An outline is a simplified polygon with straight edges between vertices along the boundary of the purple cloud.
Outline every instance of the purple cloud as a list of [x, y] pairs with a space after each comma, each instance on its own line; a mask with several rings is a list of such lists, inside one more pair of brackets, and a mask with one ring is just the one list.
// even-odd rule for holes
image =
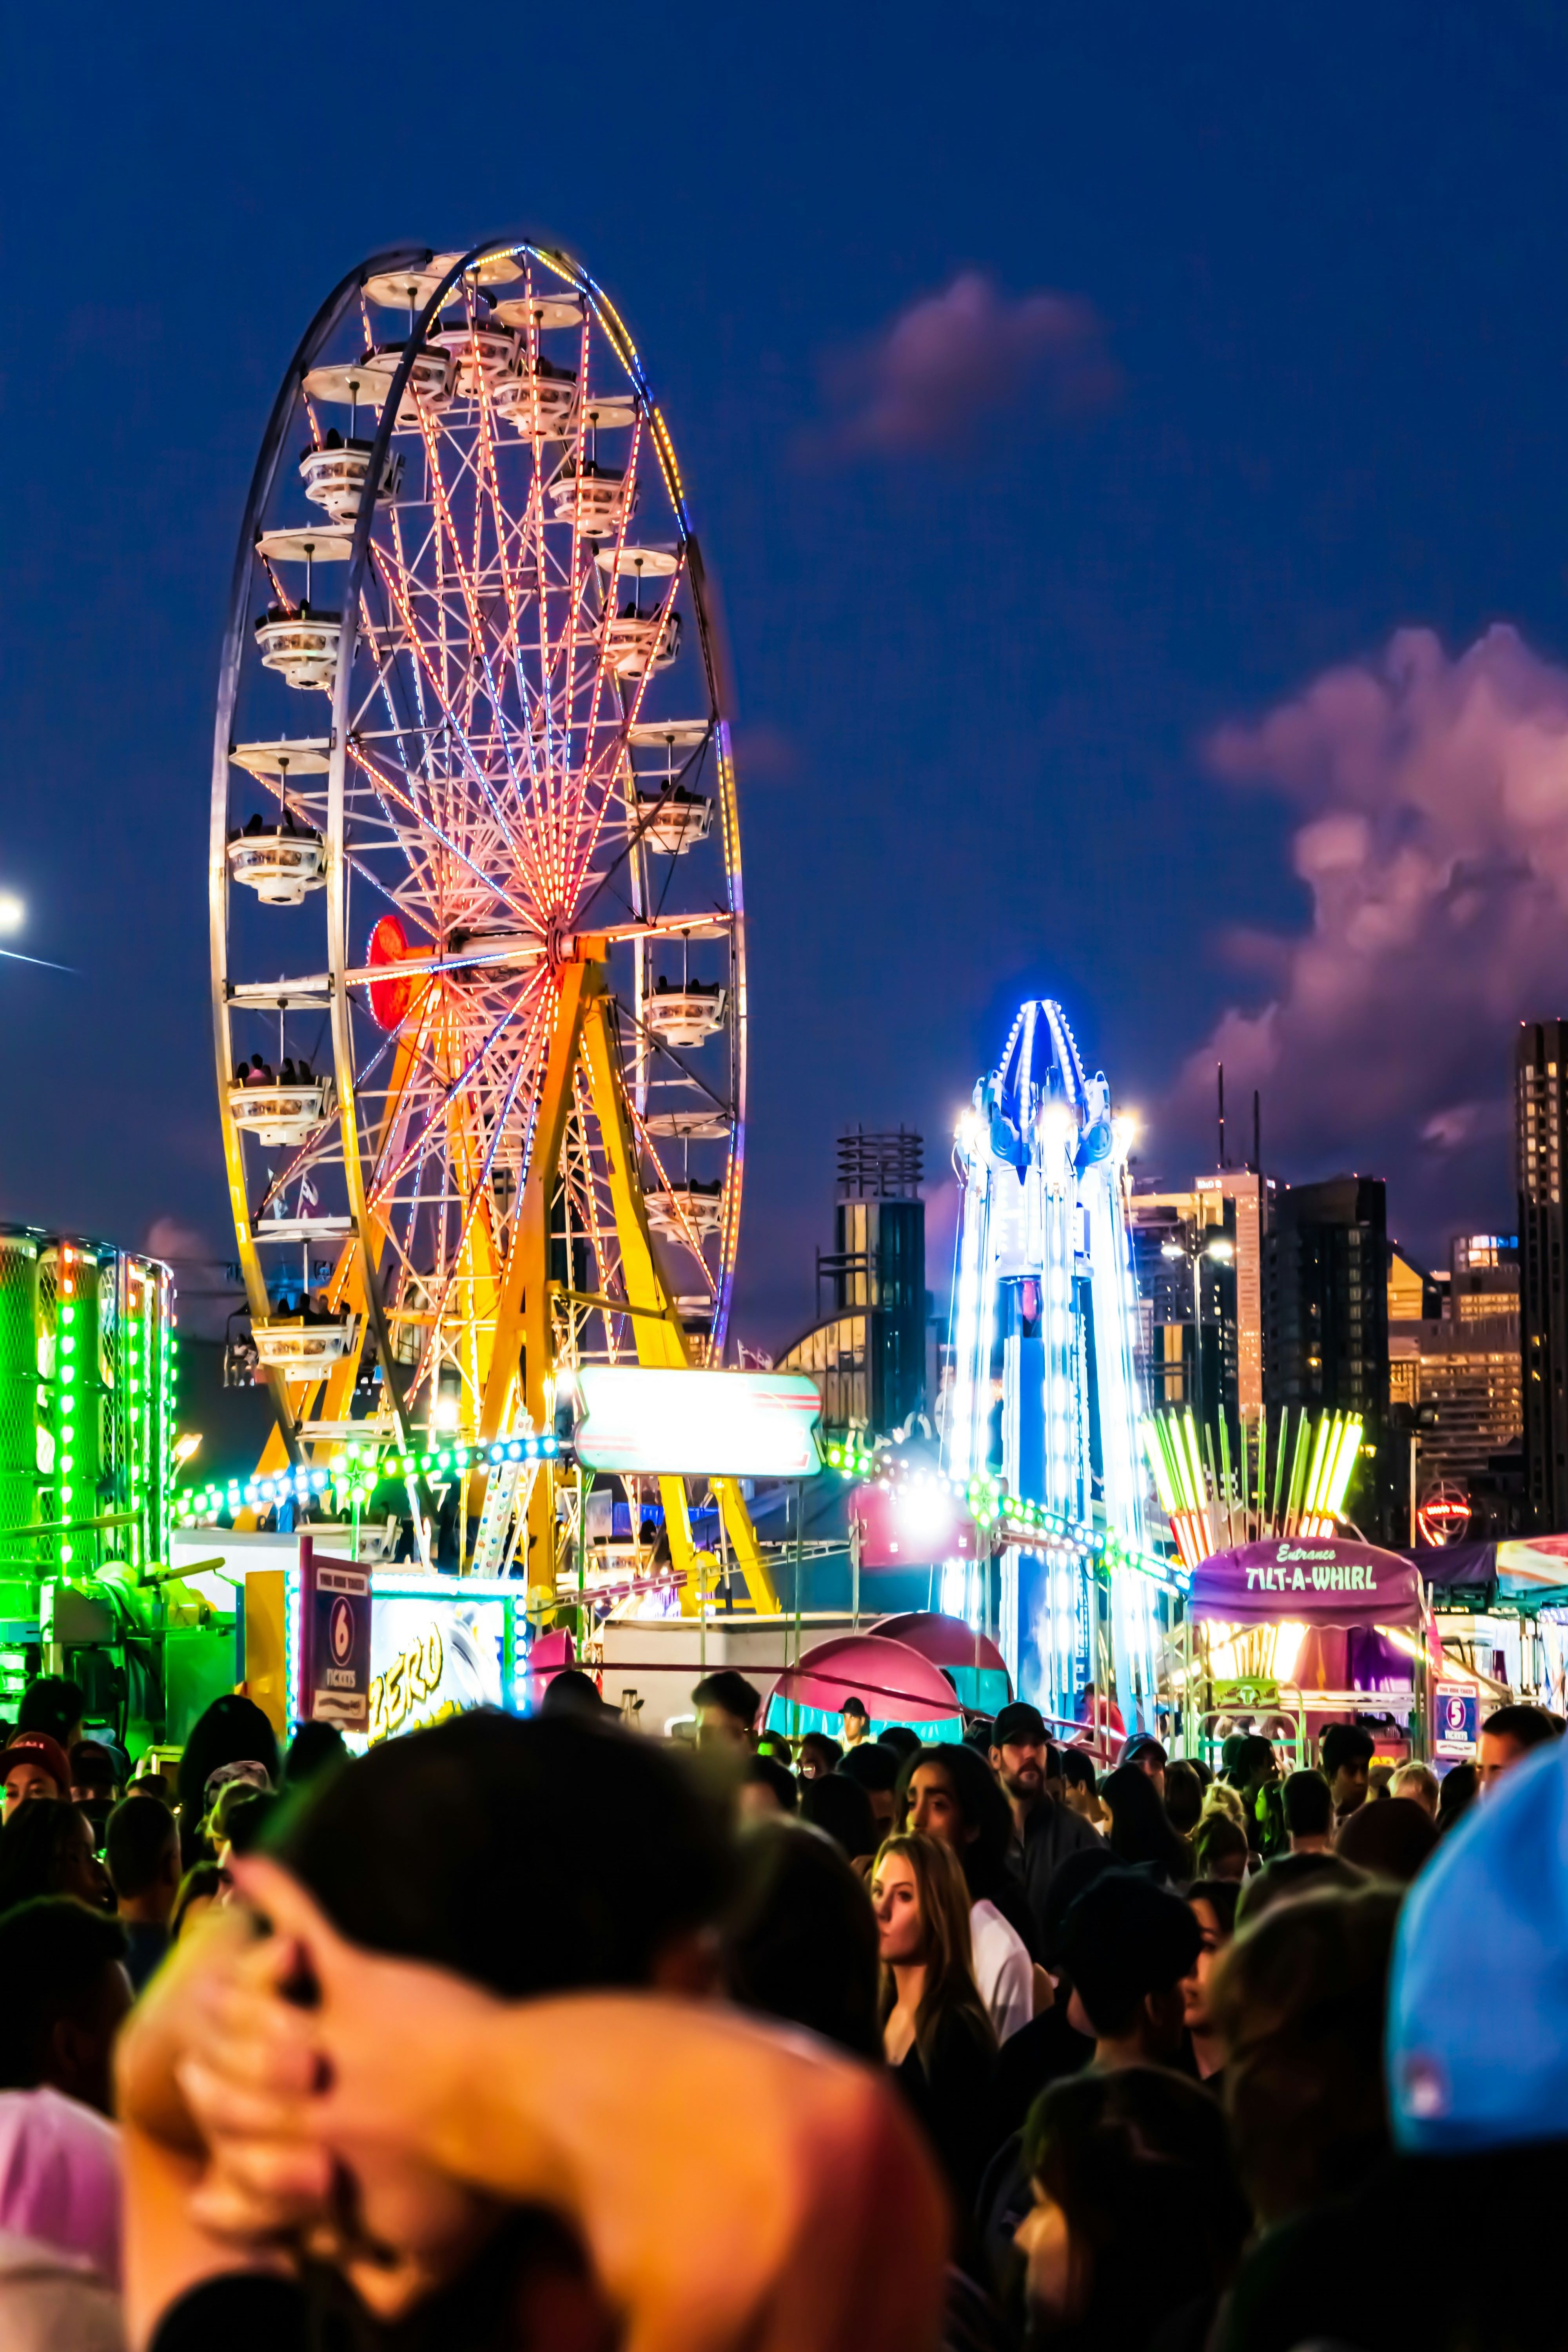
[[918, 298], [876, 336], [828, 363], [827, 388], [839, 415], [835, 441], [841, 451], [895, 455], [929, 450], [955, 440], [967, 441], [983, 417], [1040, 390], [1058, 415], [1103, 406], [1116, 393], [1118, 379], [1097, 313], [1082, 300], [1050, 290], [1009, 299], [980, 272], [960, 273], [942, 292]]
[[1511, 628], [1496, 626], [1453, 661], [1427, 630], [1400, 631], [1379, 659], [1332, 669], [1257, 722], [1226, 725], [1205, 746], [1205, 762], [1216, 780], [1277, 793], [1300, 811], [1291, 863], [1311, 895], [1311, 924], [1303, 936], [1247, 935], [1247, 961], [1269, 992], [1261, 1005], [1229, 1008], [1185, 1066], [1167, 1108], [1173, 1123], [1194, 1134], [1207, 1118], [1217, 1059], [1236, 1100], [1258, 1085], [1266, 1097], [1265, 1148], [1320, 1169], [1337, 1163], [1401, 1176], [1436, 1216], [1490, 1197], [1500, 1213], [1511, 1188], [1506, 1146], [1512, 1032], [1519, 1020], [1559, 1013], [1568, 995], [1568, 674], [1536, 656]]

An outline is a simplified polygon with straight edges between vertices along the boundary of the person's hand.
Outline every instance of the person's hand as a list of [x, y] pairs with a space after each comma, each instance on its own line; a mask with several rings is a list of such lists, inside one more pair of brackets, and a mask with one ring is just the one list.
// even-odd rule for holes
[[254, 1856], [235, 1864], [236, 1889], [274, 1930], [238, 1966], [201, 1989], [198, 2045], [181, 2071], [191, 2104], [206, 2126], [237, 2136], [298, 2144], [295, 2173], [279, 2170], [279, 2185], [320, 2191], [325, 2169], [319, 2154], [366, 2143], [412, 2156], [426, 2156], [474, 2052], [509, 2012], [506, 2003], [442, 1969], [372, 1952], [342, 1937], [300, 1884], [276, 1864]]
[[493, 2022], [502, 2005], [442, 1971], [379, 1956], [347, 1943], [295, 1881], [275, 1864], [255, 1860], [236, 1865], [237, 1890], [274, 1928], [225, 1974], [198, 1987], [196, 2017], [177, 2072], [181, 2088], [208, 2150], [208, 2167], [191, 2200], [195, 2218], [215, 2235], [250, 2240], [260, 2226], [289, 2227], [304, 2249], [344, 2270], [370, 2308], [395, 2316], [460, 2266], [491, 2228], [497, 2209], [478, 2192], [447, 2178], [426, 2155], [435, 2123], [453, 2094], [455, 2066]]
[[[912, 2123], [887, 2083], [811, 2039], [714, 2005], [648, 1992], [576, 1992], [506, 2004], [432, 1968], [362, 1951], [341, 1937], [287, 1873], [251, 1858], [237, 1874], [244, 1896], [273, 1922], [277, 1956], [251, 1959], [208, 2000], [199, 2049], [181, 2068], [186, 2096], [242, 2188], [264, 2200], [319, 2198], [328, 2176], [322, 2153], [353, 2179], [357, 2248], [342, 2260], [367, 2301], [447, 2273], [504, 2204], [548, 2204], [578, 2231], [605, 2294], [624, 2317], [626, 2352], [923, 2352], [936, 2342], [946, 2230], [942, 2193]], [[281, 1997], [295, 1977], [310, 1979], [313, 2006]]]
[[115, 2048], [115, 2100], [117, 2119], [163, 2146], [195, 2157], [205, 2153], [205, 2142], [178, 2081], [178, 2068], [186, 2054], [203, 1990], [232, 1980], [255, 1937], [249, 1917], [233, 1913], [208, 1917], [192, 1927], [173, 1948], [128, 2015]]

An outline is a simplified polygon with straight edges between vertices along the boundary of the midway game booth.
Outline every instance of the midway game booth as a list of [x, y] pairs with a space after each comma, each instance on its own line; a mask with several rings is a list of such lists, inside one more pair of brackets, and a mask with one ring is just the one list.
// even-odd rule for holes
[[529, 1641], [526, 1587], [521, 1580], [435, 1576], [418, 1570], [374, 1568], [330, 1553], [320, 1545], [333, 1530], [300, 1536], [297, 1562], [252, 1569], [246, 1578], [244, 1685], [283, 1738], [303, 1720], [331, 1721], [355, 1749], [480, 1706], [513, 1713], [523, 1711]]
[[1402, 1758], [1426, 1754], [1442, 1685], [1441, 1664], [1419, 1572], [1411, 1559], [1360, 1541], [1295, 1537], [1255, 1542], [1205, 1558], [1194, 1570], [1175, 1673], [1183, 1694], [1185, 1752], [1215, 1760], [1224, 1738], [1233, 1730], [1256, 1729], [1293, 1749], [1297, 1768], [1311, 1763], [1320, 1733], [1332, 1721], [1359, 1720], [1374, 1734], [1381, 1751]]
[[1443, 1654], [1444, 1702], [1438, 1712], [1436, 1757], [1471, 1755], [1480, 1721], [1489, 1709], [1518, 1700], [1533, 1701], [1562, 1714], [1568, 1704], [1568, 1535], [1543, 1534], [1496, 1541], [1463, 1541], [1417, 1549], [1413, 1555], [1426, 1588]]

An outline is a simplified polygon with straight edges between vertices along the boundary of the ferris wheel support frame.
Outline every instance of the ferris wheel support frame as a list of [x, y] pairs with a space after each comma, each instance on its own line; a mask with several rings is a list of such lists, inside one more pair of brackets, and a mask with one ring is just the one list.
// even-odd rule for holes
[[[240, 660], [250, 602], [254, 545], [258, 521], [274, 487], [279, 462], [310, 360], [351, 305], [372, 271], [420, 267], [431, 258], [428, 247], [397, 247], [376, 255], [344, 276], [321, 306], [292, 355], [272, 405], [247, 495], [231, 578], [228, 614], [222, 650], [214, 740], [209, 847], [209, 931], [217, 1089], [220, 1106], [225, 1106], [233, 1061], [226, 921], [229, 881], [226, 817], [227, 776]], [[225, 1108], [221, 1120], [227, 1181], [246, 1299], [253, 1320], [265, 1320], [269, 1301], [252, 1231], [243, 1149], [237, 1129]], [[303, 1459], [288, 1380], [280, 1369], [269, 1366], [266, 1372], [278, 1420], [261, 1460], [279, 1452], [282, 1460], [298, 1464]], [[401, 1428], [403, 1414], [388, 1349], [382, 1359]], [[341, 695], [334, 695], [334, 735], [340, 732], [339, 702], [346, 710], [347, 673], [340, 673]], [[355, 595], [363, 567], [363, 549], [355, 576]], [[311, 1383], [298, 1384], [307, 1398]], [[340, 795], [342, 755], [337, 751]], [[368, 541], [368, 514], [363, 537]]]
[[[518, 1393], [536, 1427], [542, 1427], [552, 1358], [548, 1276], [550, 1209], [577, 1070], [585, 1063], [593, 1107], [605, 1142], [628, 1307], [639, 1362], [686, 1369], [690, 1357], [679, 1315], [657, 1266], [620, 1074], [607, 1029], [603, 975], [607, 943], [586, 933], [560, 943], [555, 1021], [524, 1186], [481, 1376], [480, 1445], [493, 1444]], [[488, 238], [457, 259], [433, 286], [385, 390], [365, 472], [370, 489], [354, 517], [332, 693], [325, 882], [328, 990], [344, 1181], [353, 1223], [330, 1283], [331, 1300], [363, 1310], [361, 1340], [324, 1378], [329, 1401], [346, 1404], [368, 1339], [374, 1345], [399, 1445], [407, 1450], [409, 1424], [377, 1266], [385, 1234], [367, 1199], [354, 1094], [344, 832], [350, 701], [373, 523], [394, 429], [416, 357], [455, 286], [488, 259], [529, 249], [566, 278], [593, 285], [575, 267], [522, 235]], [[297, 348], [274, 402], [247, 497], [232, 579], [215, 731], [208, 884], [216, 1061], [227, 1179], [247, 1303], [253, 1319], [265, 1320], [269, 1300], [252, 1228], [240, 1135], [226, 1104], [233, 1059], [226, 922], [229, 878], [226, 820], [227, 772], [257, 525], [275, 484], [284, 442], [310, 362], [372, 275], [427, 268], [430, 247], [393, 247], [359, 265], [328, 295]], [[778, 1601], [742, 1497], [732, 1479], [710, 1481], [727, 1538], [757, 1611], [777, 1611]], [[658, 1481], [684, 1607], [704, 1606], [714, 1558], [694, 1548], [683, 1481]], [[283, 1369], [267, 1367], [278, 1420], [261, 1460], [300, 1463], [319, 1376], [290, 1383]], [[555, 1602], [555, 1479], [542, 1468], [528, 1498], [531, 1593]], [[728, 1323], [743, 1147], [742, 1125], [725, 1202], [726, 1241], [716, 1329]], [[742, 1001], [740, 1090], [744, 1095], [744, 938], [738, 861], [730, 856], [732, 982]], [[727, 726], [721, 717], [717, 730], [721, 821], [728, 846], [738, 831]], [[637, 354], [613, 310], [599, 302], [600, 320], [646, 394]], [[678, 505], [695, 594], [706, 604], [705, 569], [680, 499]], [[428, 1565], [427, 1498], [411, 1488], [420, 1551]], [[712, 643], [703, 632], [710, 689], [717, 695]], [[470, 1503], [482, 1503], [484, 1469], [470, 1483]], [[668, 445], [657, 409], [652, 412], [665, 454]], [[395, 1117], [395, 1082], [385, 1117]]]

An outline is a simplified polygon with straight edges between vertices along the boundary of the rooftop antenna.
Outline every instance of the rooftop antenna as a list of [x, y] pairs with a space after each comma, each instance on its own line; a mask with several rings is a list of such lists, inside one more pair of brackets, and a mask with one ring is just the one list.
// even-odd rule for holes
[[1259, 1090], [1255, 1088], [1253, 1094], [1253, 1150], [1252, 1172], [1261, 1175], [1260, 1132], [1260, 1098]]
[[1226, 1165], [1224, 1075], [1223, 1061], [1216, 1064], [1218, 1122], [1218, 1166], [1222, 1171]]

